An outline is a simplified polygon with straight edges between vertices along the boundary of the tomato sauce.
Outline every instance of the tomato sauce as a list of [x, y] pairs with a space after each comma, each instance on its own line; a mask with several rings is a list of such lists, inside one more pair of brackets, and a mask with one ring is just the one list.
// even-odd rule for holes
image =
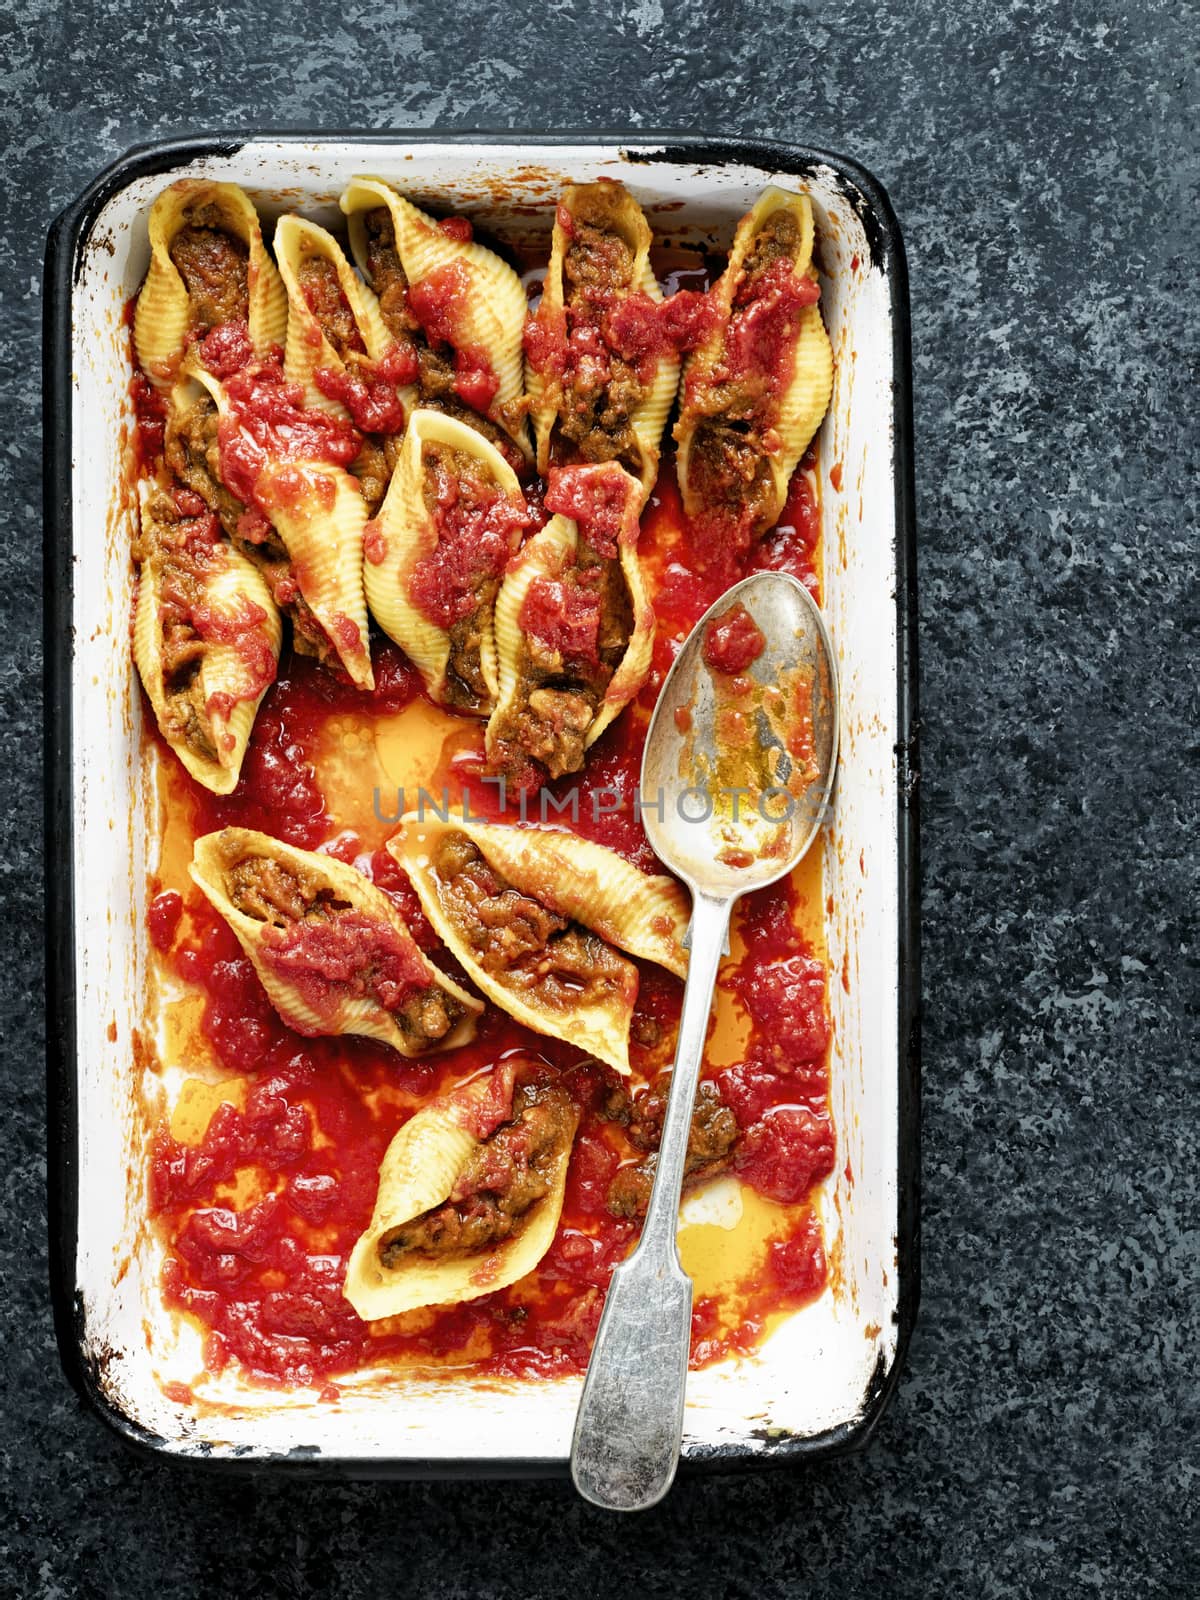
[[166, 416], [166, 403], [164, 395], [154, 387], [142, 371], [137, 370], [130, 384], [130, 395], [133, 403], [135, 423], [134, 435], [136, 460], [139, 472], [150, 471], [163, 453]]
[[544, 499], [545, 510], [552, 514], [561, 514], [577, 522], [580, 534], [597, 555], [604, 559], [616, 559], [620, 534], [635, 486], [625, 473], [611, 467], [551, 467]]
[[[641, 290], [628, 293], [614, 303], [604, 316], [600, 326], [601, 336], [606, 347], [634, 368], [642, 382], [648, 384], [653, 381], [655, 365], [662, 356], [669, 353], [682, 354], [695, 348], [713, 332], [720, 322], [720, 311], [711, 295], [683, 289], [665, 301], [656, 301]], [[580, 353], [594, 354], [580, 342]]]
[[560, 653], [566, 663], [597, 663], [601, 602], [598, 586], [598, 570], [573, 574], [574, 581], [565, 581], [540, 575], [534, 578], [529, 586], [519, 614], [520, 627], [547, 650]]
[[[238, 499], [268, 515], [272, 507], [262, 502], [259, 479], [267, 462], [325, 463], [348, 467], [359, 453], [360, 439], [351, 424], [304, 406], [303, 387], [285, 380], [279, 361], [273, 359], [238, 369], [226, 382], [230, 413], [220, 419], [218, 433], [221, 473], [224, 483]], [[278, 496], [282, 489], [277, 485], [272, 492]], [[296, 470], [297, 486], [303, 476]]]
[[327, 397], [337, 400], [344, 406], [355, 426], [364, 433], [391, 434], [403, 431], [406, 419], [406, 408], [399, 389], [415, 382], [419, 372], [418, 358], [411, 346], [396, 344], [377, 362], [363, 360], [342, 369], [318, 368], [313, 375], [316, 386]]
[[411, 599], [430, 621], [446, 630], [476, 609], [480, 587], [492, 579], [497, 582], [529, 519], [524, 503], [505, 493], [496, 483], [474, 480], [468, 489], [453, 469], [453, 459], [440, 449], [426, 447], [426, 473], [433, 520], [439, 536], [433, 553], [415, 564], [410, 581]]
[[813, 279], [797, 274], [790, 259], [778, 259], [747, 284], [741, 285], [734, 301], [725, 340], [721, 377], [736, 380], [750, 376], [762, 380], [768, 393], [777, 398], [790, 382], [794, 366], [794, 348], [801, 310], [819, 301], [819, 286]]
[[765, 647], [764, 636], [744, 606], [740, 602], [708, 624], [702, 654], [706, 664], [714, 671], [729, 675], [741, 674], [761, 655]]
[[[346, 825], [366, 778], [356, 730], [426, 715], [419, 675], [395, 645], [374, 639], [375, 690], [365, 693], [307, 657], [287, 656], [259, 711], [238, 788], [226, 798], [204, 791], [173, 761], [156, 733], [178, 860], [165, 859], [148, 917], [150, 940], [174, 991], [188, 995], [192, 1032], [178, 1054], [227, 1087], [199, 1129], [177, 1128], [170, 1113], [152, 1131], [150, 1205], [167, 1250], [163, 1287], [167, 1303], [202, 1327], [209, 1371], [237, 1363], [260, 1384], [315, 1386], [332, 1399], [331, 1378], [374, 1364], [470, 1365], [483, 1372], [531, 1377], [578, 1373], [586, 1366], [611, 1272], [636, 1240], [639, 1223], [607, 1210], [614, 1174], [643, 1155], [609, 1114], [619, 1078], [566, 1043], [531, 1033], [489, 1003], [472, 1044], [414, 1061], [361, 1036], [303, 1038], [280, 1020], [232, 932], [185, 875], [191, 838], [228, 825], [246, 826], [351, 863], [393, 899], [420, 949], [452, 976], [463, 977], [424, 917], [405, 875], [382, 846], [385, 823]], [[381, 1159], [396, 1131], [427, 1100], [519, 1053], [562, 1077], [581, 1111], [559, 1230], [534, 1274], [480, 1299], [366, 1324], [341, 1295], [346, 1262], [373, 1209]], [[691, 1357], [694, 1367], [756, 1348], [772, 1318], [821, 1294], [829, 1271], [812, 1189], [832, 1168], [836, 1141], [829, 1114], [827, 972], [820, 952], [803, 930], [802, 892], [787, 880], [744, 901], [718, 990], [739, 1039], [713, 1033], [704, 1070], [741, 1130], [730, 1170], [770, 1219], [770, 1237], [733, 1294], [696, 1288]], [[568, 827], [613, 849], [644, 871], [660, 870], [643, 828], [636, 789], [646, 725], [663, 677], [690, 627], [735, 579], [767, 565], [794, 572], [816, 592], [819, 523], [811, 488], [795, 490], [779, 526], [747, 554], [696, 559], [668, 456], [642, 521], [641, 553], [658, 620], [651, 677], [641, 695], [591, 749], [585, 773], [548, 783], [540, 799], [550, 812], [526, 811], [527, 798], [484, 783], [481, 731], [463, 720], [442, 747], [429, 788], [477, 817]], [[683, 993], [679, 979], [641, 961], [630, 1047], [634, 1088], [667, 1066]], [[271, 394], [263, 426], [290, 426], [292, 397]], [[331, 765], [330, 748], [350, 753]]]
[[266, 929], [261, 956], [265, 963], [288, 982], [317, 1016], [325, 1020], [335, 1017], [344, 999], [370, 998], [387, 1011], [397, 1011], [416, 991], [427, 989], [433, 981], [417, 950], [383, 919], [351, 909], [343, 909], [328, 917], [289, 924], [285, 929]]
[[199, 356], [204, 366], [219, 380], [224, 381], [250, 364], [255, 357], [247, 322], [240, 320], [233, 320], [213, 327], [199, 342]]
[[454, 352], [455, 390], [464, 402], [484, 414], [488, 412], [499, 389], [499, 378], [492, 368], [486, 350], [471, 341], [465, 327], [469, 306], [470, 285], [465, 269], [460, 261], [452, 261], [436, 268], [421, 280], [408, 286], [408, 305], [421, 326], [431, 346], [449, 345]]

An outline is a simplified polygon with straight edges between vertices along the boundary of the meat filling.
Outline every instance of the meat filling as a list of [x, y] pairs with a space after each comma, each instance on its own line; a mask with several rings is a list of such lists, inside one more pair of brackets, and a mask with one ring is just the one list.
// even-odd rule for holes
[[194, 623], [208, 577], [225, 563], [215, 520], [200, 506], [201, 516], [183, 514], [170, 494], [158, 490], [149, 501], [131, 552], [137, 563], [154, 563], [158, 588], [162, 684], [165, 704], [161, 730], [172, 743], [183, 743], [204, 760], [218, 760], [201, 680], [201, 668], [206, 645]]
[[475, 1148], [456, 1181], [449, 1200], [385, 1235], [379, 1244], [381, 1265], [392, 1269], [412, 1252], [434, 1257], [485, 1250], [513, 1236], [534, 1205], [549, 1193], [565, 1150], [574, 1134], [577, 1113], [568, 1095], [555, 1085], [520, 1086], [514, 1093], [511, 1118]]
[[800, 241], [800, 225], [793, 211], [781, 207], [771, 215], [756, 234], [749, 250], [744, 258], [736, 302], [743, 303], [752, 300], [762, 277], [777, 262], [784, 259], [793, 260]]
[[[337, 897], [312, 871], [260, 856], [246, 856], [229, 864], [226, 873], [226, 888], [231, 903], [241, 914], [284, 931], [300, 924], [335, 920], [355, 909], [346, 901]], [[434, 983], [410, 992], [398, 1009], [388, 1008], [409, 1044], [419, 1046], [438, 1042], [462, 1019], [464, 1008], [459, 1000]], [[373, 988], [370, 970], [364, 976], [367, 989]]]
[[[620, 1168], [611, 1180], [607, 1196], [607, 1208], [612, 1215], [634, 1217], [645, 1215], [653, 1182], [670, 1084], [670, 1073], [662, 1073], [634, 1100], [628, 1126], [629, 1140], [646, 1154], [641, 1161]], [[728, 1165], [739, 1131], [733, 1112], [721, 1100], [714, 1085], [706, 1081], [699, 1085], [690, 1129], [684, 1174], [685, 1188], [717, 1174]]]
[[409, 345], [420, 340], [420, 326], [408, 305], [407, 279], [397, 250], [392, 220], [388, 208], [381, 206], [364, 214], [365, 249], [367, 270], [386, 329], [398, 343]]
[[568, 330], [568, 356], [558, 420], [558, 435], [583, 462], [620, 461], [636, 472], [640, 469], [641, 453], [632, 425], [632, 416], [651, 388], [636, 366], [614, 349], [604, 336], [605, 318], [617, 298], [637, 287], [633, 282], [634, 254], [614, 229], [603, 195], [588, 200], [587, 214], [576, 216], [563, 262], [563, 288]]
[[[725, 414], [701, 420], [696, 426], [691, 445], [689, 471], [693, 494], [711, 516], [744, 523], [749, 530], [764, 527], [774, 507], [775, 488], [762, 432], [747, 419]], [[732, 409], [742, 408], [743, 402], [731, 398]]]
[[365, 347], [348, 301], [343, 293], [334, 264], [324, 256], [307, 256], [301, 264], [298, 273], [299, 287], [320, 328], [340, 358], [345, 361], [352, 355], [365, 355]]
[[[512, 768], [520, 755], [539, 763], [553, 779], [583, 767], [586, 739], [609, 684], [626, 651], [633, 628], [633, 614], [627, 584], [619, 562], [600, 558], [581, 538], [575, 565], [564, 570], [557, 581], [556, 615], [540, 627], [537, 615], [537, 592], [531, 593], [521, 617], [523, 629], [520, 664], [520, 687], [511, 711], [497, 724], [496, 745]], [[595, 614], [595, 635], [585, 650], [573, 651], [564, 621], [579, 614], [587, 603]]]
[[363, 436], [360, 452], [349, 469], [358, 480], [372, 518], [376, 516], [385, 497], [400, 451], [402, 435], [385, 435], [367, 434]]
[[245, 510], [243, 503], [226, 488], [220, 478], [218, 431], [219, 418], [215, 401], [206, 393], [187, 409], [172, 406], [166, 423], [164, 451], [166, 464], [180, 481], [201, 497], [218, 517], [225, 532], [231, 539], [237, 536], [238, 522]]
[[224, 229], [218, 208], [202, 205], [191, 210], [189, 221], [175, 236], [169, 248], [170, 257], [183, 279], [189, 298], [189, 327], [200, 333], [233, 320], [247, 321], [249, 306], [248, 277], [248, 247]]
[[227, 893], [236, 910], [244, 915], [278, 928], [284, 928], [307, 917], [324, 917], [346, 908], [348, 903], [337, 899], [310, 870], [285, 865], [275, 860], [259, 856], [247, 856], [231, 865], [226, 874]]
[[432, 858], [443, 906], [483, 970], [526, 999], [559, 1011], [601, 1003], [611, 996], [637, 994], [637, 968], [597, 935], [513, 887], [489, 864], [465, 833], [447, 833], [439, 840]]

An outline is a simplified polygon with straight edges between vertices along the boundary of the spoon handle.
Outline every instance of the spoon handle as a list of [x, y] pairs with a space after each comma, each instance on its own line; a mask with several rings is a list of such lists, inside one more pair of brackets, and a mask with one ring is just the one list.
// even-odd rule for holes
[[676, 1240], [680, 1197], [692, 1116], [716, 977], [728, 930], [732, 900], [696, 893], [693, 901], [690, 966], [683, 1002], [676, 1055], [650, 1202], [638, 1248], [614, 1271], [590, 1360], [576, 1422], [571, 1457], [572, 1476], [579, 1492], [592, 1503], [613, 1510], [636, 1510], [651, 1507], [666, 1494], [674, 1478], [680, 1451], [691, 1326], [692, 1283], [680, 1264]]

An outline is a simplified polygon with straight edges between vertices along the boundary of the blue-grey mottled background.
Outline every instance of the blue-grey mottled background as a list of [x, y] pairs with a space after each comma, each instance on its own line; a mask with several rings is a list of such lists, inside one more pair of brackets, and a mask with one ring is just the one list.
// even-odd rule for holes
[[[25, 1596], [205, 1594], [516, 1596], [595, 1593], [886, 1596], [1182, 1595], [1196, 1593], [1196, 1147], [1193, 1079], [1196, 785], [1195, 622], [1196, 30], [1177, 0], [1117, 6], [1090, 0], [920, 0], [608, 5], [587, 0], [342, 3], [307, 37], [304, 8], [277, 0], [212, 8], [169, 0], [30, 1], [0, 10], [0, 122], [6, 143], [0, 335], [0, 611], [6, 647], [0, 655], [0, 880], [4, 885], [2, 1189], [0, 1591]], [[662, 126], [794, 137], [855, 155], [888, 187], [908, 239], [914, 320], [923, 710], [925, 917], [924, 1295], [920, 1324], [897, 1400], [865, 1454], [821, 1469], [679, 1484], [664, 1508], [630, 1523], [585, 1510], [562, 1484], [339, 1487], [191, 1478], [133, 1459], [79, 1408], [58, 1370], [46, 1296], [41, 1038], [39, 382], [42, 247], [49, 219], [130, 144], [176, 132], [255, 126]]]

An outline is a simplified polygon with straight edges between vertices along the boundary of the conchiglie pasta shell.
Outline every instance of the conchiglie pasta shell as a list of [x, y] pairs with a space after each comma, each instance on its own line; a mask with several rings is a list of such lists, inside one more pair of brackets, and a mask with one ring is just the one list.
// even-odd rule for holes
[[606, 688], [604, 696], [585, 738], [585, 748], [590, 748], [642, 688], [651, 669], [656, 618], [646, 585], [637, 550], [636, 541], [619, 543], [619, 557], [632, 608], [633, 626], [626, 650]]
[[[632, 285], [658, 303], [664, 298], [650, 262], [651, 231], [639, 204], [620, 184], [568, 185], [559, 204], [571, 215], [588, 210], [599, 195], [613, 228], [633, 253]], [[631, 465], [642, 486], [643, 502], [649, 494], [657, 475], [661, 436], [678, 388], [680, 360], [672, 351], [658, 357], [652, 389], [631, 415], [631, 426], [638, 441], [639, 460]], [[562, 387], [556, 377], [547, 382], [530, 364], [526, 375], [536, 442], [537, 469], [545, 475], [553, 460], [553, 435], [562, 403]], [[538, 319], [565, 324], [564, 262], [569, 240], [556, 214], [551, 253]]]
[[[229, 925], [255, 969], [272, 1004], [286, 1024], [305, 1036], [355, 1034], [374, 1038], [411, 1058], [459, 1046], [473, 1038], [482, 1004], [422, 956], [393, 901], [354, 868], [322, 853], [303, 850], [253, 830], [231, 827], [196, 839], [190, 874], [205, 896]], [[364, 914], [383, 923], [410, 947], [413, 958], [426, 969], [431, 983], [456, 999], [464, 1008], [462, 1017], [443, 1038], [435, 1042], [410, 1040], [392, 1013], [370, 997], [347, 997], [331, 1017], [318, 1011], [272, 961], [269, 925], [236, 909], [228, 893], [228, 875], [233, 866], [248, 857], [260, 857], [317, 879], [323, 888]]]
[[[529, 416], [533, 428], [536, 466], [542, 477], [547, 474], [551, 465], [553, 434], [562, 401], [562, 384], [557, 374], [546, 377], [527, 360], [526, 365], [526, 390], [529, 401]], [[566, 236], [557, 218], [553, 227], [551, 253], [542, 289], [541, 302], [535, 314], [536, 321], [548, 328], [557, 325], [565, 339], [565, 319], [563, 273]]]
[[368, 284], [371, 280], [368, 256], [365, 214], [381, 207], [389, 211], [397, 247], [402, 227], [401, 198], [391, 186], [381, 180], [360, 176], [352, 179], [339, 199], [340, 208], [347, 219], [351, 255], [359, 271]]
[[435, 819], [418, 827], [464, 832], [497, 871], [521, 892], [536, 898], [560, 914], [593, 930], [608, 942], [636, 957], [656, 962], [681, 977], [686, 975], [687, 955], [682, 942], [691, 913], [687, 891], [669, 874], [645, 874], [610, 848], [563, 829], [519, 827], [495, 823], [451, 822], [444, 824]]
[[550, 463], [550, 449], [552, 430], [557, 417], [561, 385], [549, 384], [527, 359], [526, 364], [526, 392], [529, 403], [529, 414], [534, 436], [534, 457], [538, 472], [544, 477], [548, 471]]
[[431, 1257], [413, 1251], [391, 1267], [382, 1266], [381, 1242], [396, 1229], [446, 1202], [478, 1142], [465, 1128], [457, 1100], [475, 1085], [458, 1095], [421, 1109], [403, 1126], [392, 1141], [381, 1164], [378, 1192], [371, 1221], [350, 1254], [343, 1294], [361, 1318], [370, 1322], [427, 1306], [460, 1303], [503, 1288], [530, 1274], [545, 1254], [556, 1233], [562, 1209], [571, 1144], [568, 1139], [555, 1160], [550, 1190], [521, 1218], [514, 1233], [490, 1249]]
[[[438, 703], [445, 703], [451, 647], [450, 634], [429, 619], [407, 596], [414, 567], [437, 551], [438, 530], [424, 503], [423, 447], [430, 443], [467, 453], [483, 464], [502, 492], [524, 505], [519, 479], [497, 449], [471, 426], [439, 412], [420, 408], [412, 413], [385, 499], [370, 529], [363, 566], [367, 602], [372, 613], [387, 635], [404, 650], [420, 672], [428, 693]], [[493, 700], [499, 690], [493, 627], [489, 617], [481, 630], [480, 672]], [[489, 703], [474, 709], [486, 715]]]
[[738, 275], [759, 231], [774, 213], [782, 209], [791, 210], [800, 226], [800, 236], [793, 255], [793, 261], [796, 272], [807, 272], [811, 264], [815, 235], [815, 226], [811, 202], [807, 194], [794, 192], [772, 185], [765, 189], [749, 213], [739, 224], [730, 256], [729, 264]]
[[[526, 542], [512, 562], [498, 593], [495, 611], [495, 630], [499, 680], [496, 708], [488, 728], [488, 754], [497, 755], [500, 733], [520, 707], [529, 685], [522, 670], [525, 636], [519, 618], [530, 586], [537, 577], [557, 578], [574, 559], [580, 538], [575, 520], [557, 514], [534, 537]], [[644, 685], [652, 660], [655, 618], [638, 555], [639, 526], [636, 497], [630, 496], [618, 543], [618, 555], [631, 604], [633, 624], [626, 651], [613, 674], [584, 738], [584, 747], [589, 749]], [[601, 472], [625, 472], [615, 464], [581, 470]]]
[[524, 398], [524, 328], [528, 303], [518, 274], [494, 253], [478, 243], [454, 239], [431, 218], [379, 180], [355, 178], [342, 196], [341, 207], [350, 219], [351, 247], [361, 268], [365, 261], [362, 213], [384, 204], [392, 217], [397, 249], [409, 286], [419, 284], [434, 273], [457, 265], [465, 278], [461, 317], [455, 342], [457, 348], [477, 347], [485, 353], [499, 385], [488, 413], [527, 455], [531, 453], [524, 418], [514, 425], [503, 410]]
[[[169, 732], [168, 699], [163, 679], [159, 576], [155, 560], [140, 564], [133, 634], [133, 656], [162, 734], [189, 774], [208, 791], [225, 796], [236, 788], [253, 724], [268, 683], [253, 692], [257, 681], [234, 644], [212, 640], [206, 645], [199, 672], [200, 698], [204, 705], [210, 740], [218, 755], [210, 760]], [[205, 601], [214, 613], [235, 620], [244, 614], [248, 602], [264, 614], [259, 629], [263, 643], [278, 661], [282, 632], [279, 612], [257, 569], [230, 545], [224, 545], [225, 570], [210, 575], [205, 586]], [[208, 710], [213, 696], [227, 696], [233, 701], [227, 711], [221, 701]]]
[[719, 361], [724, 348], [725, 328], [741, 278], [744, 264], [759, 231], [775, 212], [782, 209], [793, 211], [799, 226], [800, 237], [792, 259], [796, 273], [810, 274], [814, 235], [814, 222], [810, 198], [771, 186], [764, 191], [750, 211], [739, 222], [724, 272], [710, 291], [721, 313], [721, 319], [709, 335], [688, 358], [686, 370], [706, 372]]
[[[362, 579], [362, 540], [369, 513], [357, 479], [332, 463], [277, 460], [266, 464], [255, 483], [255, 492], [286, 549], [300, 593], [327, 636], [333, 650], [355, 685], [366, 690], [375, 687], [369, 647], [369, 628]], [[210, 393], [222, 418], [234, 415], [225, 386], [206, 370], [189, 361], [185, 370]], [[186, 407], [189, 390], [180, 386], [174, 393], [171, 404]]]
[[610, 945], [661, 965], [680, 976], [686, 974], [687, 958], [682, 942], [688, 919], [687, 895], [673, 878], [644, 875], [612, 850], [564, 831], [427, 819], [409, 815], [387, 847], [408, 874], [431, 923], [479, 989], [510, 1015], [535, 1031], [564, 1039], [628, 1075], [628, 1041], [634, 994], [574, 1005], [569, 1011], [539, 1006], [504, 981], [504, 975], [484, 971], [447, 903], [432, 863], [438, 840], [448, 834], [465, 834], [492, 866], [512, 887], [598, 934]]
[[[691, 479], [691, 453], [702, 414], [684, 400], [674, 430], [676, 445], [676, 474], [683, 508], [688, 516], [695, 517], [705, 508]], [[696, 352], [684, 364], [681, 393], [686, 394], [689, 381], [690, 362], [696, 359]]]
[[[675, 430], [677, 446], [676, 459], [676, 470], [681, 502], [687, 517], [698, 517], [705, 508], [703, 500], [693, 483], [691, 476], [691, 452], [701, 418], [695, 410], [681, 411]], [[686, 370], [683, 382], [687, 383]]]
[[577, 524], [565, 516], [555, 515], [541, 530], [524, 544], [510, 565], [498, 593], [494, 613], [494, 629], [498, 669], [498, 689], [495, 707], [487, 729], [488, 755], [495, 756], [497, 735], [519, 708], [526, 685], [521, 669], [525, 642], [520, 616], [531, 584], [539, 577], [556, 578], [571, 561], [578, 544]]
[[358, 278], [335, 238], [327, 230], [306, 219], [291, 215], [280, 218], [273, 241], [289, 303], [285, 364], [286, 377], [303, 386], [306, 405], [343, 418], [349, 414], [339, 400], [324, 395], [313, 379], [318, 369], [345, 370], [345, 363], [322, 329], [305, 296], [299, 279], [304, 260], [314, 257], [325, 259], [333, 267], [370, 360], [380, 361], [393, 342], [383, 322], [376, 297]]
[[258, 217], [252, 202], [237, 185], [199, 179], [181, 179], [159, 194], [149, 216], [150, 265], [135, 309], [134, 338], [138, 361], [156, 387], [169, 387], [174, 380], [190, 328], [189, 297], [183, 279], [170, 257], [171, 244], [195, 207], [214, 206], [228, 230], [248, 247], [248, 322], [250, 338], [257, 354], [265, 357], [273, 346], [283, 344], [287, 320], [287, 297], [281, 279], [265, 247]]
[[[822, 319], [819, 303], [803, 308], [794, 359], [794, 373], [781, 402], [778, 430], [781, 441], [780, 453], [771, 461], [776, 490], [777, 506], [774, 521], [782, 510], [792, 474], [821, 424], [828, 407], [832, 391], [833, 366], [832, 347]], [[809, 276], [815, 279], [816, 275], [810, 268]]]
[[[632, 414], [631, 424], [642, 452], [637, 474], [641, 483], [643, 504], [649, 496], [657, 477], [660, 455], [661, 438], [678, 389], [681, 360], [674, 352], [659, 355], [654, 381], [649, 393]], [[648, 260], [643, 268], [640, 288], [653, 300], [662, 301], [663, 295]]]
[[[685, 511], [694, 517], [704, 509], [690, 476], [691, 450], [698, 423], [712, 412], [713, 397], [705, 388], [723, 353], [726, 327], [745, 262], [758, 232], [775, 212], [785, 208], [795, 213], [801, 234], [792, 257], [795, 271], [816, 282], [817, 275], [812, 265], [814, 222], [810, 197], [770, 186], [738, 225], [726, 270], [712, 291], [723, 314], [714, 332], [692, 353], [685, 366], [680, 416], [675, 430], [678, 478]], [[766, 459], [774, 490], [773, 513], [761, 525], [771, 527], [782, 509], [791, 475], [826, 413], [832, 388], [832, 350], [817, 304], [802, 309], [791, 380], [781, 400], [777, 428], [781, 449]]]
[[350, 679], [360, 688], [374, 688], [366, 603], [363, 586], [363, 535], [369, 512], [356, 479], [341, 467], [322, 462], [275, 462], [267, 465], [257, 479], [256, 493], [287, 550], [300, 592], [325, 632]]
[[468, 285], [462, 325], [462, 343], [479, 345], [487, 354], [499, 383], [494, 405], [504, 406], [520, 399], [524, 391], [523, 333], [528, 302], [518, 274], [493, 252], [475, 242], [455, 240], [432, 219], [401, 198], [399, 210], [403, 226], [397, 237], [400, 256], [410, 285], [419, 284], [440, 268], [457, 265], [463, 269]]
[[193, 353], [189, 352], [171, 389], [168, 403], [170, 411], [183, 413], [199, 398], [201, 389], [207, 392], [214, 402], [220, 417], [228, 416], [231, 412], [229, 397], [223, 382], [199, 362]]

